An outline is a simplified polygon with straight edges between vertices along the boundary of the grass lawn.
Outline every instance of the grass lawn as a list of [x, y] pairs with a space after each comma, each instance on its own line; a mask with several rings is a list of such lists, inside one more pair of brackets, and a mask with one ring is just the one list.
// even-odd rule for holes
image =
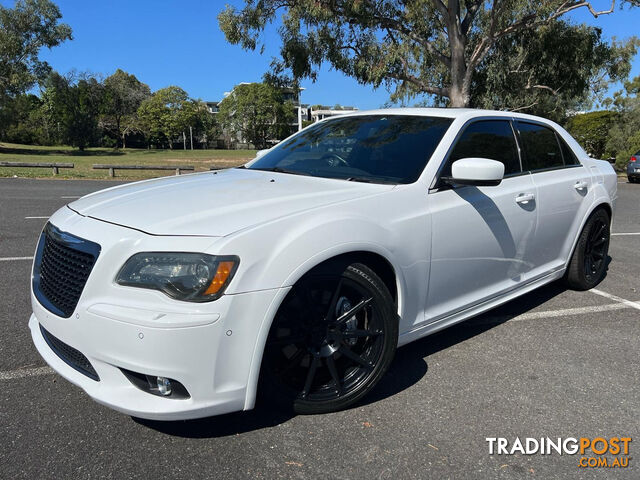
[[[71, 147], [62, 146], [48, 147], [0, 143], [0, 162], [26, 162], [45, 163], [58, 162], [76, 164], [74, 169], [60, 169], [58, 175], [54, 177], [50, 168], [0, 167], [0, 177], [58, 178], [63, 179], [75, 178], [82, 179], [109, 179], [109, 170], [92, 170], [92, 164], [137, 165], [190, 165], [195, 167], [195, 171], [207, 171], [212, 166], [221, 168], [236, 166], [254, 158], [255, 150], [161, 150], [92, 148], [80, 151]], [[116, 179], [142, 179], [170, 175], [174, 175], [173, 171], [153, 170], [116, 170]]]

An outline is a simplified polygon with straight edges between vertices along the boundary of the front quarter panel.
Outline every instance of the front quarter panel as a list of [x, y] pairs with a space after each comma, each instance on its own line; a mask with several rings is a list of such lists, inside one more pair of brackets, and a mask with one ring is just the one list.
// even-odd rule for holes
[[385, 258], [395, 270], [398, 295], [398, 313], [402, 319], [400, 329], [416, 322], [424, 305], [430, 248], [428, 214], [426, 189], [421, 183], [399, 187], [387, 192], [326, 207], [315, 211], [313, 215], [303, 214], [294, 215], [252, 228], [222, 239], [216, 247], [221, 253], [239, 255], [240, 267], [228, 289], [229, 294], [290, 286], [315, 266], [328, 259], [344, 253], [362, 251], [375, 253]]

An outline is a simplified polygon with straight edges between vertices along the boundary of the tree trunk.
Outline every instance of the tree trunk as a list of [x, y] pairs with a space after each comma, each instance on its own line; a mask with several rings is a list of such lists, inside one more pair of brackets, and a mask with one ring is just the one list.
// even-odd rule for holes
[[465, 81], [467, 72], [467, 64], [465, 55], [467, 39], [465, 34], [463, 33], [460, 21], [460, 2], [453, 0], [449, 0], [447, 10], [448, 12], [447, 31], [450, 47], [450, 67], [451, 82], [449, 89], [449, 106], [454, 108], [467, 107], [470, 101], [469, 86]]
[[465, 58], [465, 45], [463, 40], [454, 35], [450, 36], [451, 46], [451, 84], [449, 88], [449, 107], [459, 108], [468, 107], [470, 101], [469, 86], [465, 81], [467, 70]]
[[122, 148], [125, 149], [126, 147], [126, 133], [123, 132], [122, 135]]

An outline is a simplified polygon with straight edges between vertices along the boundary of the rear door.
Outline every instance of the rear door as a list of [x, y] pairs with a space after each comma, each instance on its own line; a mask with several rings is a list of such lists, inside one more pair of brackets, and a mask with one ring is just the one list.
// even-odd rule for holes
[[[428, 196], [432, 230], [431, 267], [425, 320], [430, 323], [516, 287], [526, 280], [534, 261], [531, 250], [537, 219], [535, 188], [530, 175], [522, 171], [518, 148], [510, 120], [493, 118], [474, 121], [464, 127], [459, 137], [454, 143]], [[481, 157], [501, 161], [505, 166], [505, 177], [498, 186], [483, 187], [467, 186], [448, 186], [439, 179], [450, 175], [452, 162], [467, 157]]]
[[592, 180], [587, 168], [582, 166], [571, 149], [557, 132], [547, 125], [526, 121], [517, 121], [516, 126], [522, 151], [523, 170], [530, 172], [537, 191], [538, 224], [533, 245], [536, 265], [533, 275], [537, 276], [563, 267], [568, 257], [581, 222], [579, 213], [583, 204], [591, 199], [589, 192], [592, 187]]

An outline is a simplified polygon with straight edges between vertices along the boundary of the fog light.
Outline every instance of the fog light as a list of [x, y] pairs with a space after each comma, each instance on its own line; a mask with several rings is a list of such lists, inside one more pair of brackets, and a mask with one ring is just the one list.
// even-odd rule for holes
[[168, 400], [183, 400], [191, 397], [185, 387], [178, 381], [174, 379], [155, 375], [148, 375], [141, 373], [135, 372], [121, 368], [121, 371], [132, 384], [141, 390], [152, 395], [161, 396]]
[[158, 376], [157, 379], [157, 384], [158, 390], [161, 395], [166, 396], [171, 395], [172, 391], [171, 381], [167, 378]]

